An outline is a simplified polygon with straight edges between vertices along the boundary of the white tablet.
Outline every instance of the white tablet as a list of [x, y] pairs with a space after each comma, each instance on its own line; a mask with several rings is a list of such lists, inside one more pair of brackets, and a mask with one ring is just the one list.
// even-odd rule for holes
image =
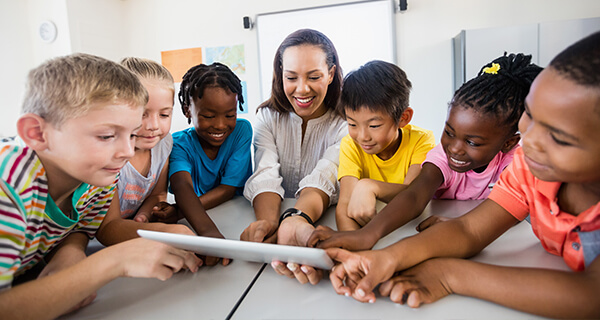
[[208, 237], [187, 235], [144, 230], [138, 230], [138, 236], [168, 244], [174, 247], [191, 251], [204, 255], [258, 262], [270, 263], [274, 260], [312, 266], [321, 269], [329, 270], [333, 267], [334, 263], [323, 249], [253, 242]]

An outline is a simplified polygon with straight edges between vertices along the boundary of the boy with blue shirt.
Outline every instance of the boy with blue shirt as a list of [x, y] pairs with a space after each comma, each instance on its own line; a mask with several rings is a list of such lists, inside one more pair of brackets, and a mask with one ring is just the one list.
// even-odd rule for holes
[[[251, 152], [252, 128], [247, 120], [237, 118], [237, 107], [243, 104], [241, 81], [227, 66], [216, 62], [210, 65], [201, 64], [191, 68], [183, 77], [179, 98], [184, 114], [193, 127], [173, 134], [173, 147], [170, 158], [169, 179], [179, 210], [198, 235], [224, 238], [206, 211], [240, 194], [245, 183], [252, 172], [251, 163]], [[218, 262], [218, 258], [206, 257], [206, 265], [213, 265]], [[223, 259], [222, 264], [227, 265], [230, 259]]]

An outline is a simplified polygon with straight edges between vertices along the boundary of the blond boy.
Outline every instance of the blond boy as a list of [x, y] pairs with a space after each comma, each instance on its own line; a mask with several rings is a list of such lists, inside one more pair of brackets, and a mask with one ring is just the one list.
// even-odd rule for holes
[[[133, 154], [134, 132], [141, 125], [143, 107], [148, 99], [147, 93], [136, 77], [119, 65], [99, 57], [85, 54], [75, 54], [48, 61], [30, 72], [22, 115], [16, 123], [20, 140], [4, 141], [0, 146], [0, 310], [1, 317], [36, 319], [55, 318], [64, 313], [90, 303], [101, 286], [120, 276], [166, 278], [183, 267], [196, 271], [200, 260], [192, 254], [150, 241], [139, 239], [108, 248], [88, 257], [83, 253], [89, 238], [94, 236], [110, 205], [120, 170]], [[20, 278], [29, 268], [47, 262], [37, 279], [13, 287], [13, 280]], [[35, 296], [35, 303], [31, 303], [31, 296]]]

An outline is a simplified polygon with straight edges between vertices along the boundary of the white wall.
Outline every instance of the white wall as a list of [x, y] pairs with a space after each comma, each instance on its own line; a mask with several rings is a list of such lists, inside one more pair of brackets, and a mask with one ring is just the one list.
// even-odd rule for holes
[[[71, 43], [74, 51], [81, 50], [102, 55], [114, 60], [126, 55], [143, 56], [160, 62], [160, 51], [196, 47], [210, 47], [241, 44], [245, 45], [246, 63], [245, 78], [248, 84], [248, 97], [251, 117], [260, 100], [257, 42], [255, 30], [242, 29], [242, 16], [255, 17], [257, 14], [356, 1], [326, 0], [281, 1], [277, 0], [216, 0], [27, 0], [27, 3], [51, 2], [68, 12], [68, 22], [71, 26]], [[501, 3], [493, 0], [408, 0], [408, 11], [396, 14], [397, 62], [407, 73], [413, 84], [410, 104], [415, 110], [413, 123], [432, 130], [438, 137], [445, 120], [447, 104], [453, 94], [452, 83], [452, 60], [451, 39], [463, 29], [469, 29], [518, 25], [549, 21], [595, 17], [600, 16], [600, 0], [572, 0], [567, 2], [560, 0], [506, 0]], [[0, 61], [11, 68], [14, 75], [0, 87], [0, 109], [9, 116], [0, 118], [0, 134], [11, 133], [3, 128], [13, 126], [15, 104], [22, 98], [13, 98], [22, 86], [25, 71], [37, 65], [27, 55], [34, 56], [39, 49], [26, 41], [18, 41], [13, 49], [0, 51]], [[25, 6], [16, 0], [0, 0], [0, 23], [6, 24], [5, 18], [41, 17], [39, 6]], [[5, 46], [16, 27], [0, 29], [0, 38]], [[174, 121], [173, 129], [180, 129], [186, 125], [176, 109], [177, 117]], [[36, 28], [38, 21], [29, 23], [29, 28]]]

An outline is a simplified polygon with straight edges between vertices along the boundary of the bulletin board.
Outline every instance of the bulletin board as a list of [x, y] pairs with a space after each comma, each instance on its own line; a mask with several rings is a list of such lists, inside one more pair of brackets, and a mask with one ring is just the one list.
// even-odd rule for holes
[[273, 60], [278, 47], [285, 37], [294, 31], [304, 28], [310, 28], [320, 31], [330, 38], [336, 48], [344, 75], [371, 60], [382, 60], [395, 63], [395, 39], [394, 8], [395, 4], [393, 0], [376, 0], [287, 11], [261, 14], [257, 15], [256, 20], [261, 89], [261, 101], [266, 100], [270, 95], [273, 70]]

